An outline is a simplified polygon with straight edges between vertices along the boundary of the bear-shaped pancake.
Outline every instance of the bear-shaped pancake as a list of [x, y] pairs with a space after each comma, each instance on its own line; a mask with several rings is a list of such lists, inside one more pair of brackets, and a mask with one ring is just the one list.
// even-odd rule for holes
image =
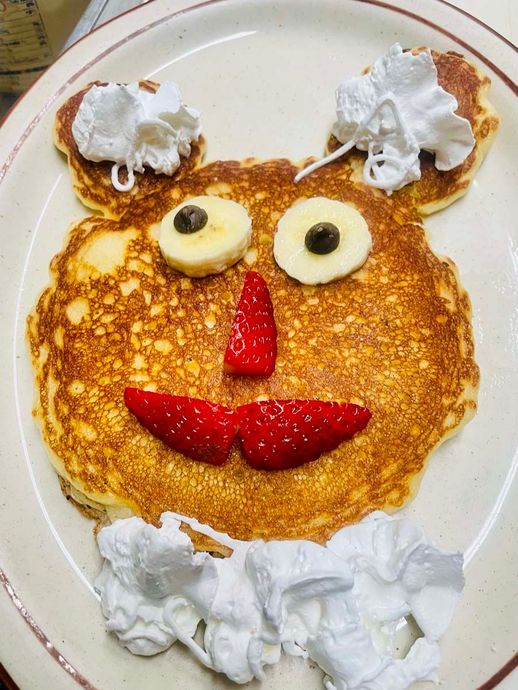
[[[422, 156], [422, 178], [390, 196], [363, 183], [359, 172], [364, 156], [356, 150], [294, 184], [293, 178], [302, 166], [282, 159], [202, 162], [205, 142], [201, 139], [173, 177], [140, 173], [132, 192], [115, 192], [110, 183], [110, 163], [90, 163], [79, 154], [70, 127], [86, 89], [69, 99], [56, 114], [55, 144], [67, 154], [75, 190], [85, 205], [103, 212], [73, 225], [64, 248], [51, 263], [51, 280], [28, 319], [28, 332], [38, 391], [35, 412], [54, 465], [68, 494], [100, 518], [137, 514], [154, 523], [165, 509], [193, 517], [239, 539], [304, 538], [322, 542], [343, 525], [358, 520], [374, 509], [396, 510], [412, 497], [430, 452], [474, 415], [479, 377], [474, 351], [469, 300], [449, 259], [433, 255], [420, 217], [446, 205], [465, 192], [497, 128], [499, 120], [485, 96], [490, 82], [457, 53], [433, 54], [441, 85], [456, 96], [460, 114], [471, 122], [477, 146], [462, 165], [448, 172], [438, 172], [427, 154]], [[226, 465], [215, 466], [190, 460], [153, 437], [125, 408], [123, 395], [126, 385], [205, 399], [233, 407], [259, 399], [304, 398], [353, 402], [368, 407], [373, 416], [366, 429], [316, 461], [291, 469], [274, 472], [257, 471], [245, 463], [236, 444]], [[374, 246], [363, 268], [341, 280], [318, 286], [302, 286], [278, 267], [271, 252], [277, 220], [298, 200], [322, 196], [351, 204], [366, 218]], [[160, 219], [183, 200], [197, 195], [215, 195], [242, 203], [252, 219], [252, 244], [244, 259], [219, 275], [194, 280], [171, 270], [161, 255], [157, 241]], [[269, 378], [230, 377], [223, 370], [223, 357], [234, 312], [247, 270], [260, 272], [270, 290], [278, 333], [278, 353], [275, 371]], [[210, 540], [195, 534], [197, 547], [211, 548]], [[141, 81], [141, 88], [155, 90], [156, 84]]]

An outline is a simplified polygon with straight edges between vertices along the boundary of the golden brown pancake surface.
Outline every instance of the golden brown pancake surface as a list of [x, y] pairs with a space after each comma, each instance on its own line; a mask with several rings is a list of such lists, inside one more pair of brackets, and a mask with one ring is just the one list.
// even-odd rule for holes
[[[120, 196], [106, 185], [110, 170], [103, 164], [81, 164], [81, 157], [69, 147], [69, 161], [82, 198], [97, 199], [109, 217], [90, 217], [73, 227], [64, 250], [51, 263], [51, 281], [29, 318], [28, 331], [38, 390], [36, 412], [55, 467], [88, 504], [128, 509], [155, 523], [165, 509], [191, 516], [237, 538], [309, 538], [321, 542], [344, 524], [355, 521], [376, 508], [394, 509], [407, 502], [431, 449], [474, 414], [479, 374], [474, 358], [469, 299], [460, 286], [453, 263], [431, 252], [416, 209], [420, 183], [390, 197], [357, 181], [354, 156], [323, 167], [295, 186], [292, 179], [299, 168], [287, 161], [221, 161], [199, 167], [198, 150], [175, 178], [142, 174], [137, 194]], [[373, 416], [365, 431], [316, 461], [294, 469], [273, 472], [257, 471], [245, 464], [236, 445], [227, 463], [219, 467], [195, 462], [168, 448], [142, 427], [124, 406], [123, 392], [126, 385], [206, 399], [233, 407], [261, 398], [307, 398], [349, 401], [368, 406]], [[363, 268], [345, 279], [317, 287], [301, 286], [277, 266], [272, 255], [273, 234], [279, 217], [299, 199], [322, 195], [354, 205], [366, 218], [373, 240], [373, 249]], [[252, 219], [253, 238], [248, 258], [220, 275], [203, 279], [190, 279], [169, 269], [157, 246], [158, 224], [163, 215], [187, 197], [212, 193], [244, 204]], [[270, 289], [278, 332], [278, 357], [274, 374], [269, 379], [235, 378], [223, 373], [223, 354], [245, 274], [250, 267], [262, 274]], [[59, 111], [56, 130], [62, 143], [70, 140], [71, 114], [79, 101]], [[423, 188], [427, 202], [433, 198], [425, 169]], [[443, 178], [440, 198], [447, 198], [453, 187]]]

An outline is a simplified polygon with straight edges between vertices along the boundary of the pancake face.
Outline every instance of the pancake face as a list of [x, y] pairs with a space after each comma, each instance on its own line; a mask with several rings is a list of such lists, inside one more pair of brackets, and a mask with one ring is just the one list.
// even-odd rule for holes
[[[199, 166], [199, 148], [174, 178], [143, 173], [136, 193], [122, 195], [109, 188], [109, 164], [91, 164], [79, 157], [69, 131], [81, 94], [59, 110], [56, 131], [68, 155], [80, 198], [104, 210], [107, 217], [89, 217], [72, 228], [64, 250], [51, 262], [51, 285], [44, 291], [28, 321], [28, 333], [37, 383], [36, 415], [56, 470], [70, 485], [75, 499], [113, 514], [135, 513], [154, 523], [165, 509], [185, 514], [239, 539], [304, 538], [322, 542], [344, 524], [356, 521], [374, 509], [396, 509], [410, 499], [430, 451], [474, 414], [479, 374], [474, 358], [469, 303], [450, 260], [432, 254], [416, 206], [451, 198], [460, 183], [456, 172], [441, 173], [438, 187], [425, 170], [422, 189], [418, 183], [390, 197], [357, 181], [355, 155], [321, 168], [297, 185], [292, 180], [300, 168], [285, 160], [255, 161], [221, 161]], [[218, 467], [191, 460], [165, 446], [138, 423], [124, 406], [123, 393], [126, 386], [207, 399], [233, 408], [258, 399], [301, 398], [347, 401], [368, 406], [373, 417], [364, 431], [312, 463], [284, 471], [257, 471], [246, 464], [236, 444], [227, 463]], [[366, 219], [373, 239], [372, 253], [361, 269], [344, 279], [312, 288], [297, 283], [276, 265], [272, 252], [273, 236], [278, 219], [293, 204], [318, 195], [352, 204]], [[252, 245], [244, 260], [218, 276], [191, 280], [168, 267], [157, 244], [160, 218], [184, 200], [197, 195], [215, 195], [241, 203], [252, 217]], [[270, 290], [278, 333], [278, 355], [274, 374], [270, 378], [231, 377], [223, 373], [223, 358], [231, 324], [246, 272], [252, 268], [263, 276]], [[197, 546], [207, 546], [206, 540], [198, 535]], [[484, 139], [475, 131], [478, 148]], [[476, 108], [468, 114], [473, 123]]]

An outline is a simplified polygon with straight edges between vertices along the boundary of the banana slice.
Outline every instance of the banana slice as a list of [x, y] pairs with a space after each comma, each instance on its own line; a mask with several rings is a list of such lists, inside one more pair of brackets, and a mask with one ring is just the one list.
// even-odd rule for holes
[[298, 203], [287, 210], [279, 221], [274, 239], [273, 253], [277, 264], [291, 276], [303, 284], [312, 285], [330, 282], [342, 278], [361, 267], [366, 260], [372, 247], [372, 239], [365, 219], [355, 208], [347, 204], [323, 197], [314, 197]]
[[251, 220], [245, 208], [240, 204], [230, 200], [212, 196], [198, 196], [187, 200], [172, 210], [162, 219], [159, 240], [159, 246], [164, 257], [170, 266], [190, 277], [201, 277], [222, 272], [240, 260], [246, 252], [251, 240]]

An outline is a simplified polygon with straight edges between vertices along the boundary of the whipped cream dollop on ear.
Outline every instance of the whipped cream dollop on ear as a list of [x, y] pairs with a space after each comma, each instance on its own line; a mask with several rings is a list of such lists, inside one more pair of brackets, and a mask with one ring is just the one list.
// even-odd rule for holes
[[336, 91], [337, 119], [332, 131], [334, 135], [343, 145], [328, 156], [302, 170], [294, 179], [298, 181], [314, 170], [339, 157], [354, 147], [368, 153], [362, 177], [366, 183], [390, 193], [421, 177], [419, 154], [421, 149], [435, 154], [435, 167], [443, 171], [453, 169], [462, 163], [472, 151], [475, 141], [469, 121], [455, 114], [458, 104], [454, 96], [446, 91], [438, 84], [436, 68], [429, 49], [418, 53], [404, 52], [397, 42], [376, 61], [368, 73], [342, 82]]
[[[238, 683], [265, 678], [264, 665], [277, 663], [282, 653], [313, 659], [325, 673], [325, 690], [404, 690], [418, 680], [436, 680], [441, 658], [437, 642], [449, 625], [464, 583], [462, 554], [445, 553], [432, 546], [420, 528], [409, 520], [375, 512], [357, 524], [340, 529], [325, 546], [304, 540], [238, 542], [188, 517], [164, 512], [159, 529], [137, 517], [121, 520], [99, 531], [98, 544], [105, 563], [95, 583], [109, 630], [116, 634], [121, 644], [137, 655], [151, 655], [164, 651], [178, 639], [186, 645], [201, 663]], [[196, 552], [189, 536], [179, 528], [182, 522], [233, 550], [229, 558], [215, 558], [208, 553]], [[405, 655], [397, 652], [396, 633], [411, 614], [422, 632]], [[204, 636], [195, 634], [201, 622]]]
[[[104, 86], [92, 86], [82, 100], [72, 126], [72, 134], [82, 156], [91, 161], [113, 161], [112, 184], [119, 191], [128, 191], [134, 186], [134, 171], [143, 172], [145, 166], [149, 166], [157, 173], [172, 175], [180, 165], [180, 156], [189, 157], [191, 150], [190, 143], [200, 136], [199, 112], [184, 105], [179, 88], [173, 81], [166, 81], [153, 93], [140, 89], [138, 82], [126, 85], [110, 83]], [[127, 184], [119, 181], [119, 168], [126, 165], [128, 177]]]

